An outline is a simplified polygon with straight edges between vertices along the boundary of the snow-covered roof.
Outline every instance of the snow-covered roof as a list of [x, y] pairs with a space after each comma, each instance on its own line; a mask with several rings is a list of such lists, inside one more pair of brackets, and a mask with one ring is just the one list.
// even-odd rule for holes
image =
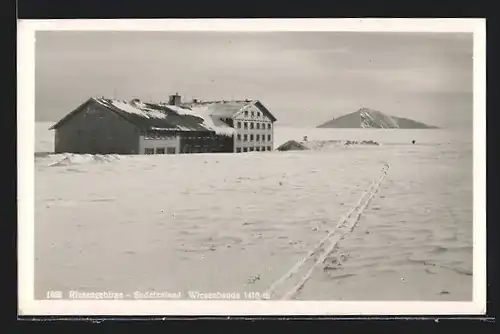
[[213, 116], [221, 117], [232, 117], [239, 112], [245, 108], [252, 105], [257, 101], [249, 100], [235, 100], [231, 101], [210, 101], [206, 102], [186, 103], [182, 105], [193, 110], [201, 109], [204, 113], [208, 113]]
[[99, 98], [94, 99], [101, 104], [107, 107], [111, 105], [119, 109], [124, 112], [137, 115], [143, 117], [148, 118], [154, 118], [163, 119], [167, 117], [167, 114], [156, 109], [153, 109], [149, 107], [143, 102], [139, 100], [135, 100], [131, 102], [123, 101], [119, 100], [115, 100]]
[[[159, 103], [148, 103], [136, 100], [130, 102], [111, 100], [104, 100], [104, 103], [110, 104], [119, 109], [125, 112], [149, 119], [161, 119], [170, 125], [175, 121], [175, 128], [179, 131], [186, 131], [199, 130], [200, 126], [207, 130], [212, 131], [219, 135], [226, 135], [230, 136], [234, 134], [235, 130], [233, 128], [216, 117], [207, 106], [190, 108], [176, 106], [161, 102]], [[168, 126], [158, 127], [160, 126], [150, 126], [155, 130], [162, 129], [169, 130]], [[97, 102], [103, 103], [103, 98]]]
[[199, 115], [188, 109], [164, 103], [154, 103], [144, 102], [137, 99], [130, 101], [102, 98], [104, 97], [93, 97], [62, 119], [51, 128], [54, 129], [58, 127], [73, 115], [83, 109], [82, 107], [88, 103], [95, 102], [116, 113], [123, 117], [141, 129], [155, 131], [184, 131], [213, 132], [220, 135], [232, 135], [234, 130], [224, 123], [215, 122], [205, 114]]
[[[235, 133], [235, 129], [223, 121], [222, 118], [227, 118], [233, 115], [229, 113], [229, 109], [226, 109], [224, 114], [221, 109], [215, 108], [220, 104], [214, 103], [202, 103], [200, 104], [191, 104], [189, 108], [178, 108], [181, 110], [178, 110], [180, 114], [201, 117], [207, 126], [215, 131], [219, 134], [229, 135], [233, 135]], [[241, 107], [237, 109], [233, 105], [233, 114], [241, 110]]]
[[255, 106], [267, 115], [272, 121], [276, 121], [276, 119], [259, 100], [253, 100], [248, 99], [244, 100], [231, 100], [195, 102], [191, 102], [185, 103], [182, 106], [186, 108], [189, 108], [194, 111], [198, 110], [202, 110], [202, 113], [206, 113], [210, 114], [214, 118], [231, 118], [239, 112], [251, 107], [251, 106]]
[[93, 101], [119, 114], [142, 129], [156, 131], [207, 131], [214, 132], [219, 135], [232, 136], [235, 132], [234, 128], [224, 121], [225, 118], [231, 118], [237, 113], [252, 105], [259, 104], [260, 108], [269, 113], [270, 117], [275, 119], [258, 101], [254, 100], [222, 101], [212, 101], [206, 102], [186, 103], [180, 106], [171, 105], [163, 102], [154, 103], [141, 101], [137, 99], [130, 101], [102, 98], [104, 97], [93, 97], [55, 124], [52, 128], [57, 128], [65, 121], [89, 102]]

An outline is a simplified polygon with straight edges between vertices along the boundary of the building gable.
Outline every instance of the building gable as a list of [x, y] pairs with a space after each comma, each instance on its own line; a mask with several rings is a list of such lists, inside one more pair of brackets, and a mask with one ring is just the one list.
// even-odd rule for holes
[[77, 114], [83, 110], [91, 103], [92, 99], [88, 99], [80, 105], [75, 109], [66, 115], [53, 125], [49, 128], [49, 130], [53, 130], [58, 128], [60, 127]]
[[270, 118], [271, 122], [273, 122], [277, 121], [277, 118], [265, 107], [263, 103], [257, 100], [254, 105], [256, 106], [265, 114]]
[[78, 114], [82, 112], [87, 112], [92, 113], [95, 109], [97, 107], [108, 112], [111, 112], [116, 115], [120, 117], [136, 127], [134, 123], [129, 121], [129, 120], [118, 113], [114, 112], [112, 109], [108, 108], [97, 102], [94, 98], [90, 98], [68, 114], [61, 119], [55, 124], [48, 129], [53, 130], [59, 128], [72, 119]]
[[236, 118], [240, 117], [244, 115], [245, 111], [248, 111], [249, 113], [254, 112], [260, 112], [272, 122], [275, 122], [277, 119], [270, 112], [261, 102], [257, 100], [245, 106], [232, 117]]

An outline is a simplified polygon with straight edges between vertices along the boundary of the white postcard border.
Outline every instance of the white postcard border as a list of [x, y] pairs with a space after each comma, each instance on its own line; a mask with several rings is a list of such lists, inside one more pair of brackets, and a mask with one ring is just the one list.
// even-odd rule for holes
[[[475, 19], [176, 19], [134, 20], [124, 19], [102, 20], [18, 20], [18, 87], [17, 134], [18, 152], [18, 309], [19, 315], [233, 315], [402, 315], [453, 315], [484, 314], [486, 310], [486, 116], [486, 36], [485, 19]], [[474, 120], [474, 146], [473, 281], [473, 300], [469, 302], [412, 302], [282, 301], [163, 301], [125, 300], [119, 301], [34, 300], [34, 127], [35, 121], [34, 112], [35, 91], [34, 86], [35, 64], [35, 32], [43, 30], [64, 30], [97, 31], [107, 30], [148, 31], [346, 31], [370, 32], [472, 32], [474, 36]]]

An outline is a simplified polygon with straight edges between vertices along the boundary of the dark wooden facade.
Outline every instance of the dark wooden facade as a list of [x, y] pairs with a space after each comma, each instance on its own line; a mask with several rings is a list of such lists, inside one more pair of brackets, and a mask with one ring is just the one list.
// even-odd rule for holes
[[55, 144], [54, 149], [55, 153], [106, 154], [112, 153], [119, 154], [139, 154], [139, 139], [140, 133], [139, 129], [129, 122], [115, 113], [111, 112], [95, 101], [89, 100], [78, 108], [70, 118], [55, 129]]

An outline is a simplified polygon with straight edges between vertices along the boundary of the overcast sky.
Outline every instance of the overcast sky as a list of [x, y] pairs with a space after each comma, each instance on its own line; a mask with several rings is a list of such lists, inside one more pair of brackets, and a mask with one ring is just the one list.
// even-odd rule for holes
[[190, 101], [193, 97], [204, 100], [239, 99], [260, 99], [278, 119], [279, 124], [299, 126], [316, 126], [334, 117], [353, 112], [362, 107], [369, 107], [390, 115], [410, 118], [430, 124], [446, 127], [472, 126], [472, 34], [428, 33], [424, 34], [406, 33], [288, 32], [272, 33], [266, 32], [90, 32], [36, 32], [36, 120], [56, 121], [93, 95], [128, 100], [136, 98], [154, 101], [167, 101], [169, 94], [177, 92]]

